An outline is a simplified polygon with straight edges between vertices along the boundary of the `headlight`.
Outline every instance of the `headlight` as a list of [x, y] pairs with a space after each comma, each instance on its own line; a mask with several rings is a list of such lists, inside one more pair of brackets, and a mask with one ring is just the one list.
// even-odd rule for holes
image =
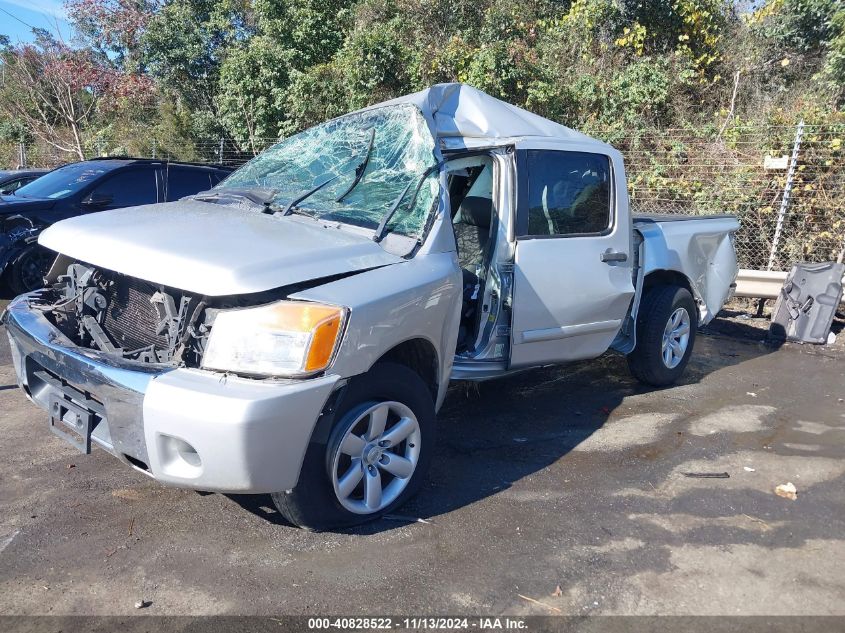
[[265, 306], [221, 311], [215, 318], [201, 364], [203, 368], [242, 373], [292, 377], [310, 375], [326, 369], [331, 362], [340, 340], [347, 313], [346, 308], [307, 302], [282, 301]]

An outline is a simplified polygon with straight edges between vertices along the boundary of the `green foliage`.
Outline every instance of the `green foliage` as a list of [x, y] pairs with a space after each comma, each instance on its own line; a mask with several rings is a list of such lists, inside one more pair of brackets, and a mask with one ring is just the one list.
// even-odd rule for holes
[[823, 82], [834, 96], [835, 100], [841, 102], [845, 96], [845, 5], [840, 5], [830, 19], [830, 37], [827, 41], [825, 59], [817, 78]]
[[67, 0], [78, 41], [117, 69], [127, 68], [154, 83], [153, 106], [126, 98], [92, 129], [92, 133], [113, 137], [149, 128], [193, 157], [223, 137], [244, 151], [256, 152], [278, 135], [288, 135], [330, 117], [439, 82], [461, 81], [555, 120], [615, 140], [667, 126], [717, 129], [734, 117], [760, 121], [777, 109], [791, 124], [808, 103], [819, 103], [828, 116], [842, 106], [845, 82], [845, 7], [841, 0], [769, 0], [753, 9], [725, 0]]
[[216, 98], [219, 87], [222, 61], [231, 49], [244, 44], [254, 33], [251, 23], [250, 0], [170, 0], [154, 15], [142, 37], [143, 62], [149, 73], [157, 82], [165, 97], [176, 102], [180, 124], [191, 137], [198, 139], [216, 139], [225, 131], [219, 122], [216, 107]]
[[255, 13], [258, 31], [277, 41], [278, 45], [290, 51], [289, 62], [296, 70], [305, 70], [310, 66], [328, 62], [344, 43], [346, 30], [349, 26], [351, 16], [350, 3], [340, 0], [255, 0]]
[[242, 147], [246, 147], [255, 152], [264, 148], [255, 139], [275, 137], [279, 135], [280, 122], [286, 118], [285, 100], [286, 88], [289, 83], [289, 72], [291, 53], [266, 35], [252, 38], [246, 43], [231, 50], [223, 62], [220, 72], [220, 89], [217, 96], [217, 103], [222, 122], [229, 133]]
[[765, 63], [785, 74], [811, 74], [821, 89], [821, 95], [840, 105], [845, 97], [845, 4], [840, 0], [770, 0], [750, 16], [749, 23], [752, 32], [758, 39]]
[[288, 116], [283, 125], [282, 131], [284, 135], [292, 134], [298, 131], [343, 114], [349, 110], [348, 97], [343, 75], [337, 64], [328, 63], [313, 66], [304, 72], [295, 71], [291, 72], [291, 83], [287, 93], [286, 108]]
[[349, 105], [353, 108], [357, 108], [402, 94], [410, 90], [411, 86], [407, 69], [411, 58], [409, 49], [402, 44], [402, 22], [395, 18], [384, 23], [375, 23], [364, 29], [357, 29], [350, 34], [343, 48], [338, 54], [336, 62], [344, 78], [349, 99]]
[[831, 36], [831, 20], [838, 6], [841, 12], [841, 3], [836, 0], [769, 0], [757, 13], [760, 34], [773, 46], [786, 48], [796, 52], [807, 53], [817, 52]]
[[4, 117], [0, 119], [0, 142], [15, 143], [22, 142], [31, 143], [34, 137], [21, 122], [12, 118]]

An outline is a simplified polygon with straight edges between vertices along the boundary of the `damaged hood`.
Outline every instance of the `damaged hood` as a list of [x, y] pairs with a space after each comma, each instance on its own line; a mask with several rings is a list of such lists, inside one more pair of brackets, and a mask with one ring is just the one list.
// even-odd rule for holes
[[209, 296], [220, 296], [253, 293], [293, 284], [403, 262], [402, 258], [388, 253], [368, 237], [290, 217], [270, 216], [250, 207], [221, 205], [191, 200], [134, 207], [86, 215], [62, 221], [46, 229], [39, 237], [39, 243], [50, 249], [87, 263], [151, 282]]

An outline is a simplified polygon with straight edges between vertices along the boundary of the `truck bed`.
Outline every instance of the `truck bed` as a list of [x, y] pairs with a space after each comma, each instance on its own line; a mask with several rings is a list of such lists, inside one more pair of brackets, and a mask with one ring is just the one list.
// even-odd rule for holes
[[635, 230], [644, 238], [644, 269], [646, 273], [662, 270], [681, 271], [688, 279], [694, 294], [702, 309], [700, 323], [705, 324], [712, 319], [725, 302], [737, 273], [736, 259], [730, 236], [740, 227], [736, 217], [731, 215], [635, 214], [632, 219]]

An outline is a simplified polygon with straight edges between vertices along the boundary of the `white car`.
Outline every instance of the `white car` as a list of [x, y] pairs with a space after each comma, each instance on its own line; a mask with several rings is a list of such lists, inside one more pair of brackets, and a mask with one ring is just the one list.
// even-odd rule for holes
[[435, 419], [450, 380], [487, 380], [526, 368], [598, 357], [611, 348], [627, 355], [632, 373], [647, 384], [668, 385], [682, 374], [692, 351], [697, 328], [714, 317], [729, 295], [737, 272], [732, 236], [739, 226], [734, 217], [631, 217], [622, 155], [610, 146], [460, 84], [443, 84], [318, 125], [270, 148], [211, 190], [176, 202], [90, 214], [57, 223], [44, 231], [39, 243], [58, 253], [44, 289], [16, 298], [3, 315], [20, 385], [33, 402], [48, 411], [51, 428], [87, 453], [96, 444], [140, 472], [170, 485], [231, 493], [271, 493], [278, 508], [293, 524], [320, 529], [356, 523], [390, 512], [418, 490], [431, 459], [436, 430]]

